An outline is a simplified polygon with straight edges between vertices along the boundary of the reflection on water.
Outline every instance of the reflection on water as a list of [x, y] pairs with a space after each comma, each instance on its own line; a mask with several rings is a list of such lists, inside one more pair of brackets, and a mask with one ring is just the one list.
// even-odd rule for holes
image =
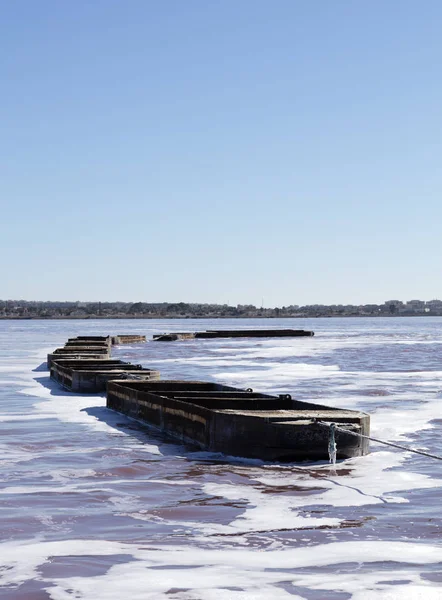
[[[0, 460], [2, 476], [0, 491], [2, 558], [0, 597], [11, 599], [122, 598], [173, 598], [193, 600], [264, 598], [304, 598], [308, 600], [355, 598], [441, 598], [442, 560], [440, 505], [440, 462], [373, 445], [371, 455], [338, 463], [335, 468], [327, 463], [272, 464], [209, 453], [171, 441], [153, 430], [106, 409], [103, 396], [75, 396], [55, 386], [41, 366], [46, 353], [77, 334], [154, 333], [177, 330], [268, 326], [268, 321], [129, 321], [47, 321], [0, 322]], [[372, 433], [378, 437], [403, 442], [442, 455], [439, 431], [442, 388], [442, 318], [364, 319], [308, 319], [295, 325], [316, 331], [315, 337], [294, 339], [194, 340], [172, 343], [152, 343], [115, 349], [114, 356], [159, 369], [163, 378], [205, 379], [265, 391], [290, 393], [296, 398], [367, 411], [372, 415]], [[272, 327], [293, 327], [293, 320], [272, 320]]]

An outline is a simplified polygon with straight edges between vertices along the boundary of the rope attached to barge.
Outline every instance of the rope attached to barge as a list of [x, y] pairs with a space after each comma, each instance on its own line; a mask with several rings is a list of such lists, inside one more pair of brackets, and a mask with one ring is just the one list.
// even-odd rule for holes
[[335, 443], [335, 436], [334, 434], [335, 430], [344, 432], [344, 433], [372, 441], [376, 443], [382, 444], [402, 450], [438, 460], [442, 460], [442, 456], [435, 455], [427, 452], [408, 447], [403, 445], [390, 442], [345, 429], [336, 425], [336, 424], [332, 422], [316, 421], [317, 424], [329, 428], [330, 432], [329, 443], [329, 448], [331, 448], [333, 443]]

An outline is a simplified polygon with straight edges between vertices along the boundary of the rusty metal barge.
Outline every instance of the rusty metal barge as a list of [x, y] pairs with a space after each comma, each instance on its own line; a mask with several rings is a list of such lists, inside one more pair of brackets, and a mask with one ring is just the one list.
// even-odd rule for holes
[[146, 342], [145, 336], [137, 335], [120, 335], [118, 336], [79, 336], [68, 340], [64, 347], [57, 349], [47, 357], [47, 363], [51, 378], [67, 390], [78, 393], [98, 393], [106, 390], [106, 383], [110, 379], [135, 378], [139, 380], [159, 379], [159, 372], [151, 369], [146, 369], [142, 366], [119, 360], [111, 360], [111, 346], [128, 343]]
[[329, 455], [329, 428], [323, 424], [334, 423], [340, 427], [336, 432], [337, 457], [341, 459], [368, 454], [368, 441], [354, 434], [369, 435], [370, 417], [365, 413], [292, 400], [290, 395], [273, 396], [209, 382], [173, 381], [109, 381], [107, 387], [107, 407], [152, 426], [180, 441], [193, 444], [202, 449], [235, 456], [273, 461], [326, 460]]
[[153, 341], [170, 341], [194, 339], [234, 338], [249, 338], [292, 337], [309, 337], [314, 335], [314, 332], [305, 330], [283, 329], [241, 329], [237, 330], [209, 330], [198, 332], [176, 332], [153, 335]]
[[105, 336], [78, 336], [74, 338], [69, 338], [64, 346], [56, 349], [51, 353], [47, 355], [47, 365], [50, 370], [53, 360], [73, 359], [78, 360], [101, 360], [110, 359], [111, 351], [111, 347], [115, 345], [128, 344], [146, 342], [146, 336], [142, 335], [131, 335]]
[[64, 387], [70, 391], [80, 393], [98, 393], [106, 390], [106, 385], [109, 380], [133, 378], [139, 380], [150, 380], [159, 379], [159, 371], [150, 369], [146, 369], [141, 365], [137, 365], [119, 360], [105, 359], [95, 360], [89, 359], [83, 360], [67, 359], [57, 360], [53, 360], [50, 369], [50, 377]]

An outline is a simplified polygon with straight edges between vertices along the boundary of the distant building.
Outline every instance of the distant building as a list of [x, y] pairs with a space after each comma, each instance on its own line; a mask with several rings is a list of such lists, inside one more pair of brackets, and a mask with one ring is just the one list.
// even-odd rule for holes
[[442, 300], [435, 299], [426, 302], [426, 307], [433, 311], [441, 311], [442, 309]]
[[385, 310], [392, 314], [396, 314], [404, 310], [404, 305], [402, 301], [398, 300], [389, 300], [384, 303], [385, 309]]
[[407, 311], [414, 312], [418, 313], [425, 312], [426, 305], [425, 301], [417, 300], [409, 300], [411, 301], [407, 301], [406, 305]]

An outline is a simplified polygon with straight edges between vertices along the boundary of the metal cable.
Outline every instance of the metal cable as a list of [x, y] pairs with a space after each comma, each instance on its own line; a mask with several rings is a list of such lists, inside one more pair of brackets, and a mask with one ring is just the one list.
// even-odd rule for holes
[[359, 433], [352, 431], [346, 429], [338, 426], [334, 423], [329, 423], [321, 421], [315, 421], [320, 425], [330, 428], [332, 424], [336, 430], [355, 436], [370, 440], [371, 441], [389, 446], [431, 458], [439, 460], [442, 460], [441, 456], [436, 455], [412, 448], [407, 447], [402, 445], [386, 441]]

